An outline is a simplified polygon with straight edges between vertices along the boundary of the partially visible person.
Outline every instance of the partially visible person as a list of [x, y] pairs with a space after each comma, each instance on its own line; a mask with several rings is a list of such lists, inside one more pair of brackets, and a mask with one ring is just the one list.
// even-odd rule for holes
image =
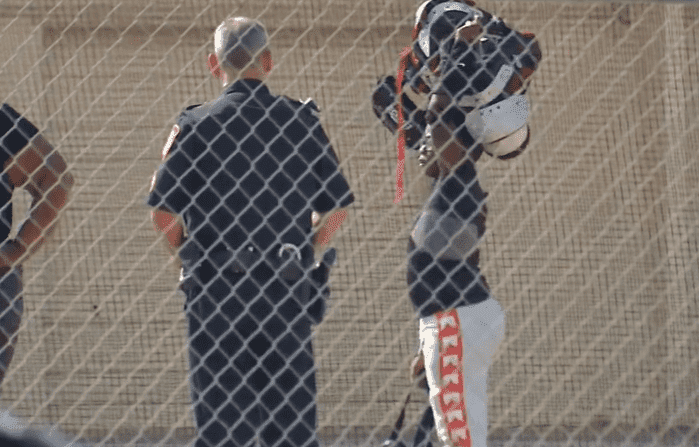
[[[4, 379], [12, 359], [23, 312], [22, 283], [22, 263], [36, 252], [53, 230], [60, 212], [67, 202], [73, 183], [73, 176], [68, 172], [65, 160], [39, 133], [36, 127], [8, 104], [1, 104], [0, 109], [0, 160], [4, 170], [0, 178], [0, 240], [4, 241], [0, 246], [0, 384]], [[12, 198], [15, 188], [24, 188], [32, 197], [28, 218], [20, 223], [15, 238], [9, 239], [13, 223]]]
[[[213, 102], [187, 108], [180, 116], [163, 151], [164, 160], [153, 181], [148, 203], [153, 208], [152, 217], [156, 230], [163, 233], [172, 253], [180, 257], [183, 273], [180, 286], [185, 293], [189, 337], [190, 377], [197, 435], [196, 447], [238, 447], [254, 445], [286, 447], [317, 446], [316, 386], [312, 344], [312, 326], [320, 322], [324, 313], [323, 297], [327, 292], [323, 284], [328, 268], [314, 269], [314, 243], [324, 248], [347, 216], [344, 208], [355, 200], [324, 130], [314, 104], [272, 94], [265, 83], [273, 65], [266, 31], [261, 22], [241, 16], [225, 20], [214, 33], [214, 54], [209, 55], [209, 69], [225, 89]], [[314, 272], [318, 272], [320, 285], [314, 293]], [[333, 259], [324, 255], [322, 264], [332, 265]]]
[[13, 416], [6, 410], [0, 412], [0, 447], [88, 447], [86, 444], [73, 440], [66, 434], [62, 432], [55, 427], [38, 427], [28, 426], [25, 421]]
[[398, 135], [397, 203], [402, 195], [402, 170], [406, 151], [412, 149], [427, 176], [434, 178], [433, 189], [415, 223], [408, 242], [408, 284], [410, 297], [419, 317], [420, 350], [423, 356], [435, 425], [441, 442], [447, 446], [486, 447], [488, 422], [487, 386], [488, 372], [504, 336], [505, 314], [480, 269], [480, 245], [486, 229], [487, 197], [478, 180], [476, 163], [484, 153], [507, 161], [522, 154], [530, 139], [529, 117], [530, 107], [526, 94], [529, 81], [541, 58], [541, 51], [533, 34], [512, 29], [501, 19], [478, 7], [470, 0], [429, 0], [421, 3], [416, 13], [411, 46], [401, 53], [399, 70], [396, 77], [382, 79], [373, 94], [374, 111], [387, 128]]

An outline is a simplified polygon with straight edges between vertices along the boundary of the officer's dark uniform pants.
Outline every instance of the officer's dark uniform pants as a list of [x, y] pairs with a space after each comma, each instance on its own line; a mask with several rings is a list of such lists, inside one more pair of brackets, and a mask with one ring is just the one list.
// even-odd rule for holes
[[186, 313], [189, 326], [190, 360], [190, 375], [194, 411], [198, 435], [195, 447], [242, 447], [258, 443], [262, 446], [316, 446], [316, 390], [311, 341], [311, 321], [305, 313], [303, 303], [309, 291], [305, 283], [288, 284], [265, 264], [247, 273], [227, 273], [211, 278], [197, 278], [199, 285], [183, 287], [187, 296]]

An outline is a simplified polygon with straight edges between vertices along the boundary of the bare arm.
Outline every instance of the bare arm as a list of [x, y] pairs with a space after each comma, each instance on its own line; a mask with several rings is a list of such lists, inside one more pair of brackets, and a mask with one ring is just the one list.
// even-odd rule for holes
[[315, 238], [316, 243], [322, 248], [329, 244], [334, 234], [340, 227], [347, 217], [347, 209], [341, 208], [325, 215], [321, 215], [313, 211], [312, 220], [313, 227], [316, 227]]
[[45, 239], [53, 230], [60, 211], [65, 205], [74, 182], [72, 175], [68, 172], [66, 163], [62, 156], [41, 136], [37, 136], [16, 156], [6, 164], [7, 174], [12, 185], [16, 187], [23, 187], [30, 193], [32, 200], [29, 216], [20, 226], [16, 238], [6, 241], [0, 248], [0, 269], [4, 270], [22, 262], [37, 250], [43, 243]]
[[157, 209], [151, 212], [151, 218], [156, 230], [164, 235], [167, 245], [169, 251], [173, 256], [177, 254], [179, 248], [182, 244], [184, 240], [184, 227], [177, 215], [173, 214], [168, 211], [161, 209]]
[[446, 122], [445, 113], [450, 106], [452, 101], [451, 97], [445, 93], [434, 93], [431, 99], [428, 110], [428, 122], [430, 122], [433, 151], [425, 160], [420, 160], [420, 164], [425, 168], [425, 175], [436, 178], [440, 175], [445, 175], [463, 162], [467, 153], [467, 149], [457, 136], [458, 130], [453, 123]]

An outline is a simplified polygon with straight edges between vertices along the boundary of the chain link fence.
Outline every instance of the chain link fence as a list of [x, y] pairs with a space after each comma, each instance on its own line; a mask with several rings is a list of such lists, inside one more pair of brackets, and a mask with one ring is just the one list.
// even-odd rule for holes
[[[275, 66], [268, 83], [272, 92], [314, 101], [356, 199], [334, 242], [339, 260], [331, 275], [332, 293], [325, 318], [314, 330], [319, 436], [327, 445], [378, 445], [390, 431], [411, 386], [407, 369], [417, 349], [418, 324], [406, 288], [406, 247], [411, 227], [431, 188], [414, 161], [407, 159], [405, 199], [394, 205], [395, 139], [372, 114], [371, 93], [379, 77], [396, 71], [398, 51], [409, 43], [417, 3], [412, 0], [289, 0], [249, 2], [216, 0], [0, 0], [1, 83], [4, 101], [26, 115], [66, 159], [75, 178], [72, 198], [53, 237], [24, 267], [25, 313], [15, 357], [2, 387], [1, 405], [30, 423], [53, 423], [74, 438], [98, 445], [185, 445], [194, 435], [187, 367], [187, 327], [177, 286], [179, 270], [154, 232], [145, 199], [165, 141], [182, 108], [218, 97], [221, 87], [205, 68], [214, 29], [227, 16], [258, 17], [268, 29]], [[492, 443], [697, 443], [699, 314], [697, 303], [699, 234], [698, 92], [699, 8], [691, 2], [598, 2], [580, 1], [482, 1], [477, 4], [517, 27], [537, 34], [544, 57], [528, 91], [532, 104], [531, 140], [525, 154], [508, 162], [484, 157], [477, 163], [482, 184], [489, 195], [487, 232], [481, 248], [481, 266], [492, 290], [507, 313], [507, 330], [490, 373], [490, 438]], [[406, 427], [414, 426], [427, 400], [416, 394], [408, 408]], [[17, 216], [27, 209], [26, 197], [16, 193]]]

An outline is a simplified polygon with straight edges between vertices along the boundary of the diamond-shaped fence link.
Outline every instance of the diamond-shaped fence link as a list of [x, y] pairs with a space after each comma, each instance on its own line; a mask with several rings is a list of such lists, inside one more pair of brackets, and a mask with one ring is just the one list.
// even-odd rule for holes
[[[434, 442], [468, 433], [472, 445], [561, 444], [644, 444], [695, 445], [699, 438], [698, 327], [699, 123], [698, 61], [699, 9], [693, 2], [641, 1], [479, 1], [476, 5], [494, 16], [479, 19], [452, 1], [440, 25], [414, 30], [418, 2], [411, 0], [292, 0], [245, 2], [217, 0], [0, 0], [0, 46], [3, 100], [33, 124], [62, 159], [74, 180], [68, 203], [60, 211], [55, 230], [27, 260], [0, 280], [0, 342], [17, 337], [12, 349], [0, 352], [2, 409], [29, 425], [50, 425], [62, 433], [59, 445], [193, 445], [247, 445], [296, 445], [380, 445], [390, 436], [411, 446], [415, 435]], [[266, 82], [237, 92], [236, 107], [216, 109], [223, 88], [206, 67], [215, 28], [227, 17], [248, 16], [265, 24], [274, 66]], [[4, 210], [1, 221], [14, 239], [26, 218], [39, 225], [35, 212], [46, 172], [23, 179], [5, 163], [1, 198], [12, 193], [12, 223]], [[320, 287], [311, 273], [327, 247], [313, 243], [312, 211], [329, 216], [335, 208], [348, 211], [331, 243], [329, 289]], [[173, 213], [186, 228], [186, 241], [178, 256], [170, 256], [149, 215], [158, 206]], [[515, 158], [495, 152], [498, 141], [486, 141], [489, 123], [506, 123], [499, 130], [529, 141]], [[428, 392], [410, 377], [411, 363], [420, 348], [425, 356]], [[459, 147], [468, 149], [453, 170], [443, 166], [433, 179], [434, 162]], [[416, 63], [404, 72], [402, 117], [391, 98], [402, 62]], [[525, 132], [517, 112], [498, 121], [497, 104], [530, 113]], [[383, 78], [386, 114], [376, 119], [376, 88]], [[395, 201], [397, 165], [404, 167], [402, 201]], [[405, 161], [398, 161], [399, 122], [404, 122]], [[399, 56], [405, 46], [423, 53], [412, 62]], [[60, 203], [50, 185], [44, 196], [54, 211]], [[543, 57], [533, 63], [533, 43], [527, 32], [534, 33]], [[28, 129], [14, 122], [15, 135]], [[60, 178], [60, 165], [47, 165]]]

